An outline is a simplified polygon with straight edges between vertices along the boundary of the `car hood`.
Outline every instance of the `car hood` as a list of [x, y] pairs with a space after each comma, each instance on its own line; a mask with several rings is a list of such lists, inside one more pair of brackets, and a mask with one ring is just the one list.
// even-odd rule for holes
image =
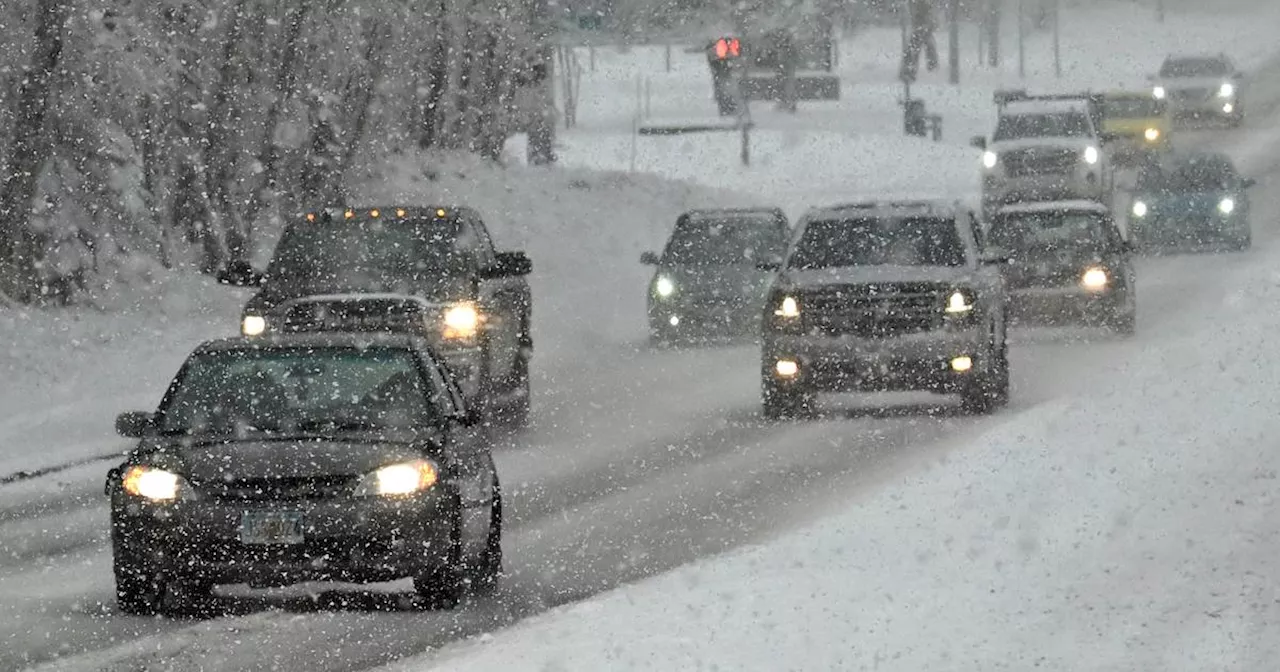
[[861, 284], [931, 282], [965, 284], [975, 279], [971, 269], [967, 268], [904, 266], [862, 266], [838, 268], [791, 271], [786, 272], [785, 279], [790, 285], [800, 287], [839, 284]]
[[413, 295], [434, 302], [444, 303], [468, 300], [474, 298], [475, 289], [473, 280], [467, 277], [449, 276], [411, 280], [405, 279], [379, 278], [373, 276], [353, 273], [315, 279], [268, 282], [260, 292], [245, 307], [246, 312], [264, 313], [272, 311], [283, 302], [294, 299], [320, 295], [384, 293]]
[[997, 153], [1024, 149], [1045, 148], [1058, 148], [1077, 149], [1081, 151], [1090, 146], [1097, 146], [1098, 141], [1093, 138], [1056, 137], [1038, 137], [1034, 138], [1024, 138], [1013, 140], [1003, 140], [994, 142], [989, 146], [989, 150]]
[[1173, 78], [1166, 78], [1158, 80], [1157, 85], [1176, 90], [1189, 89], [1216, 88], [1221, 87], [1222, 84], [1231, 82], [1231, 78], [1220, 76], [1214, 76], [1210, 77], [1195, 77]]
[[403, 437], [392, 439], [371, 436], [351, 439], [321, 439], [301, 438], [274, 440], [178, 441], [155, 445], [153, 450], [139, 456], [139, 460], [180, 473], [194, 483], [229, 482], [244, 480], [312, 478], [362, 475], [385, 465], [423, 456], [421, 447], [430, 443], [430, 437], [420, 436], [415, 441]]
[[677, 292], [685, 296], [747, 296], [761, 293], [773, 275], [769, 272], [760, 270], [752, 265], [736, 264], [732, 265], [680, 266], [662, 267], [657, 274], [668, 278], [675, 284]]

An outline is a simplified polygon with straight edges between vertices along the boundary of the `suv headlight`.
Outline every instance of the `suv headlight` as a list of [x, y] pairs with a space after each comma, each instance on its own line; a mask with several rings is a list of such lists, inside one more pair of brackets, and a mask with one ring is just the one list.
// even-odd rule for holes
[[260, 315], [245, 315], [242, 319], [241, 329], [243, 336], [256, 336], [265, 332], [267, 326], [265, 317]]
[[956, 290], [947, 296], [946, 304], [944, 309], [947, 314], [954, 315], [965, 315], [971, 313], [975, 304], [974, 297], [969, 293], [963, 290]]
[[1231, 98], [1235, 93], [1235, 88], [1233, 84], [1228, 82], [1222, 84], [1218, 92], [1219, 97], [1224, 98]]
[[1100, 156], [1098, 149], [1094, 147], [1090, 146], [1085, 148], [1083, 155], [1083, 158], [1085, 162], [1092, 165], [1098, 163]]
[[988, 169], [994, 169], [998, 162], [998, 155], [994, 152], [990, 151], [986, 151], [983, 153], [982, 160], [983, 166]]
[[1226, 197], [1221, 200], [1218, 205], [1219, 211], [1223, 214], [1231, 214], [1235, 208], [1235, 203], [1233, 199], [1229, 197]]
[[1132, 203], [1131, 211], [1134, 216], [1140, 218], [1145, 217], [1149, 211], [1149, 206], [1143, 201], [1137, 200]]
[[775, 316], [788, 319], [798, 318], [800, 315], [800, 310], [798, 302], [796, 298], [792, 296], [783, 296], [774, 312]]
[[129, 467], [122, 476], [122, 488], [127, 494], [156, 502], [162, 502], [194, 498], [194, 492], [185, 478], [170, 471], [149, 466], [135, 465]]
[[475, 337], [479, 330], [482, 318], [475, 304], [467, 302], [451, 306], [445, 310], [442, 317], [444, 338], [461, 340]]
[[1155, 142], [1160, 138], [1161, 134], [1160, 130], [1158, 128], [1150, 127], [1144, 130], [1144, 135], [1145, 139], [1150, 142]]
[[1081, 285], [1086, 289], [1092, 291], [1099, 291], [1106, 288], [1110, 280], [1106, 271], [1099, 267], [1090, 267], [1085, 270], [1081, 277]]
[[1153, 97], [1157, 99], [1164, 99], [1167, 94], [1165, 87], [1161, 86], [1155, 86], [1152, 91], [1153, 93]]
[[654, 283], [654, 293], [661, 298], [666, 298], [671, 296], [675, 292], [676, 288], [675, 283], [669, 278], [665, 276], [659, 276]]
[[361, 478], [354, 491], [355, 496], [365, 497], [372, 496], [393, 497], [415, 495], [431, 488], [440, 480], [436, 464], [430, 460], [420, 459], [385, 466], [367, 474]]

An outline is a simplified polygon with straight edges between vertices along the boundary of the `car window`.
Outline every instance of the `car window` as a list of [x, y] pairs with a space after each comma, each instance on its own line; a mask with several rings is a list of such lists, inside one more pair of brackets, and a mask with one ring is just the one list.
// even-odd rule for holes
[[481, 266], [489, 266], [497, 262], [493, 254], [493, 244], [488, 234], [487, 228], [473, 215], [468, 215], [462, 218], [459, 245], [468, 245], [472, 247], [472, 255]]
[[475, 262], [475, 250], [479, 244], [474, 231], [452, 219], [424, 219], [410, 220], [377, 220], [357, 222], [327, 222], [292, 226], [286, 231], [276, 249], [267, 272], [269, 277], [288, 280], [325, 280], [407, 278], [438, 275], [442, 273], [465, 273]]
[[892, 218], [857, 218], [814, 220], [805, 227], [788, 260], [788, 268], [809, 269], [885, 265], [963, 267], [967, 262], [966, 248], [953, 219], [933, 217], [896, 217]]
[[1159, 117], [1165, 115], [1165, 102], [1152, 96], [1136, 97], [1110, 98], [1103, 103], [1104, 117], [1111, 119], [1139, 119]]
[[784, 253], [787, 243], [787, 230], [771, 215], [756, 217], [745, 216], [701, 218], [685, 217], [680, 219], [663, 252], [663, 263], [675, 265], [725, 265], [748, 264], [771, 257], [779, 257]]
[[1088, 117], [1081, 113], [1045, 113], [1043, 114], [1006, 114], [999, 117], [993, 139], [999, 141], [1038, 137], [1087, 137], [1091, 135], [1091, 131]]
[[1165, 61], [1160, 70], [1160, 76], [1176, 78], [1181, 77], [1187, 78], [1225, 76], [1231, 74], [1230, 64], [1226, 60], [1219, 58], [1202, 58], [1185, 58], [1169, 59]]
[[1087, 250], [1104, 251], [1116, 248], [1119, 244], [1119, 237], [1112, 222], [1102, 214], [1058, 211], [1008, 214], [996, 216], [989, 236], [993, 244], [1010, 251], [1037, 250], [1065, 251], [1070, 250]]
[[1186, 162], [1170, 166], [1152, 166], [1140, 173], [1137, 185], [1140, 190], [1149, 191], [1191, 192], [1198, 191], [1217, 191], [1235, 189], [1238, 185], [1239, 177], [1233, 166], [1228, 162], [1216, 159], [1206, 159]]
[[319, 347], [216, 351], [196, 354], [185, 365], [160, 410], [160, 430], [167, 434], [228, 434], [315, 431], [330, 429], [387, 429], [412, 427], [439, 419], [431, 400], [432, 388], [424, 381], [418, 361], [407, 349]]

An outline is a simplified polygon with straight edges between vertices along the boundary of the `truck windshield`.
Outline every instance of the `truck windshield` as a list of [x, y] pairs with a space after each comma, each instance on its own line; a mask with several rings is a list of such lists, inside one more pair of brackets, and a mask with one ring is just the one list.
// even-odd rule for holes
[[1218, 77], [1230, 74], [1230, 69], [1227, 63], [1221, 59], [1213, 58], [1182, 58], [1168, 60], [1163, 64], [1159, 74], [1163, 77], [1177, 78]]
[[1035, 114], [1006, 114], [1000, 116], [993, 139], [997, 141], [1042, 137], [1089, 137], [1091, 133], [1087, 116], [1081, 113], [1040, 113]]
[[807, 225], [790, 256], [787, 267], [798, 270], [879, 265], [960, 267], [966, 264], [966, 251], [955, 224], [951, 219], [932, 217], [903, 217], [899, 218], [863, 218], [816, 220]]
[[468, 229], [456, 221], [423, 219], [406, 221], [374, 221], [301, 224], [289, 228], [280, 241], [268, 269], [268, 275], [274, 279], [292, 280], [332, 278], [352, 274], [376, 278], [411, 278], [448, 273], [463, 273], [475, 259], [478, 242]]

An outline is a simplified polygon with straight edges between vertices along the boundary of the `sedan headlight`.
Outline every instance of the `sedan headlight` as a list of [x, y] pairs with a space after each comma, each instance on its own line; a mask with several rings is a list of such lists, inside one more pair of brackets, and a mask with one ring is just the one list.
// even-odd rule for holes
[[1140, 200], [1133, 202], [1131, 211], [1134, 216], [1140, 218], [1145, 217], [1149, 211], [1149, 206], [1144, 202]]
[[362, 477], [353, 493], [357, 496], [375, 496], [392, 497], [414, 495], [432, 488], [440, 479], [436, 464], [429, 460], [421, 459], [382, 467]]
[[1156, 128], [1152, 127], [1153, 128], [1147, 128], [1144, 132], [1144, 136], [1147, 141], [1151, 142], [1155, 142], [1160, 138], [1161, 134], [1160, 130]]
[[1167, 94], [1165, 87], [1161, 86], [1155, 86], [1153, 89], [1153, 97], [1157, 99], [1164, 99]]
[[122, 488], [127, 494], [157, 502], [173, 501], [182, 498], [190, 498], [195, 494], [186, 480], [177, 474], [166, 470], [148, 466], [135, 465], [129, 467], [122, 476]]
[[1104, 269], [1097, 267], [1092, 267], [1085, 270], [1081, 277], [1081, 284], [1086, 290], [1096, 291], [1104, 289], [1107, 285], [1109, 281], [1109, 277]]
[[1083, 156], [1086, 163], [1090, 164], [1094, 164], [1098, 163], [1100, 156], [1097, 148], [1091, 146], [1085, 148]]
[[266, 328], [266, 322], [265, 317], [258, 315], [245, 315], [242, 319], [241, 331], [244, 336], [256, 336], [265, 332]]
[[989, 151], [983, 152], [982, 160], [983, 166], [988, 169], [994, 169], [998, 162], [998, 156], [995, 152]]
[[949, 314], [966, 314], [972, 311], [974, 307], [974, 302], [971, 296], [962, 291], [958, 290], [949, 295], [945, 308], [945, 312]]
[[1219, 211], [1224, 214], [1229, 214], [1233, 212], [1235, 208], [1235, 203], [1233, 199], [1229, 198], [1224, 198], [1219, 202], [1218, 207]]
[[663, 276], [659, 276], [654, 284], [654, 292], [660, 297], [664, 298], [669, 297], [674, 293], [676, 288], [675, 284], [670, 278]]
[[1219, 97], [1229, 98], [1235, 95], [1235, 88], [1233, 84], [1228, 82], [1222, 84], [1218, 92]]
[[793, 296], [784, 296], [775, 312], [775, 315], [786, 318], [796, 318], [800, 316], [800, 311], [798, 302]]
[[446, 339], [466, 339], [474, 337], [478, 332], [481, 321], [481, 316], [475, 305], [471, 303], [460, 303], [446, 309], [443, 316], [443, 334]]

